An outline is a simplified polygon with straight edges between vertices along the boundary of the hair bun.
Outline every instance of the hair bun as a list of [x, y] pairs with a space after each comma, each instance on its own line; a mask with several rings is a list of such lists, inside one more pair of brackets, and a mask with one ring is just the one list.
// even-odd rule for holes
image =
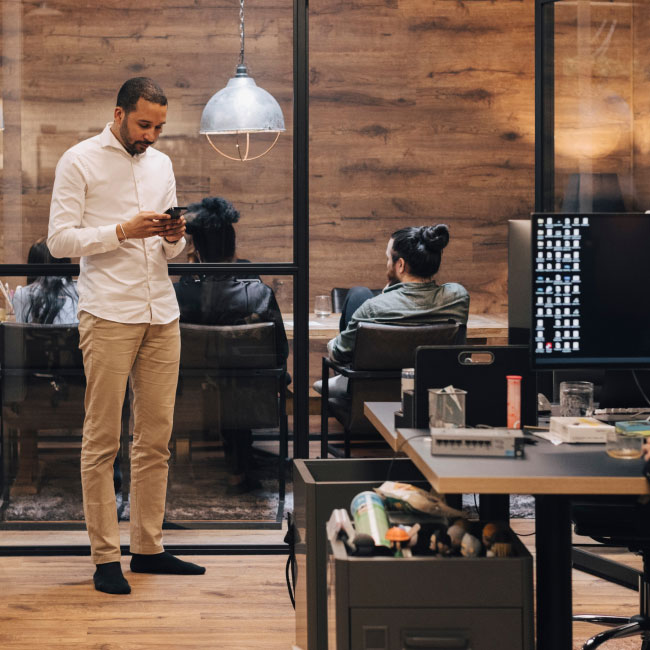
[[425, 226], [420, 229], [420, 239], [426, 248], [433, 251], [442, 251], [447, 245], [449, 241], [449, 230], [447, 224], [439, 224], [434, 226]]

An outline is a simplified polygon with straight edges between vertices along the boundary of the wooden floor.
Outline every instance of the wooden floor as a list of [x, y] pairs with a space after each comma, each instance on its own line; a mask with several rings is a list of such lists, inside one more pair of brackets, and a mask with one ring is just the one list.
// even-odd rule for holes
[[[111, 596], [94, 591], [91, 578], [93, 568], [88, 557], [0, 557], [0, 647], [4, 650], [76, 649], [111, 650], [290, 650], [294, 639], [294, 621], [284, 577], [285, 556], [235, 556], [213, 555], [186, 558], [206, 565], [208, 572], [202, 577], [155, 576], [129, 573], [127, 559], [123, 559], [123, 568], [133, 590], [129, 596]], [[637, 612], [637, 593], [578, 572], [574, 572], [574, 611], [629, 615]], [[167, 531], [166, 543], [280, 543], [282, 531]], [[0, 545], [29, 544], [86, 544], [87, 540], [83, 532], [48, 533], [46, 542], [42, 533], [10, 531], [0, 531]], [[582, 642], [601, 628], [582, 624], [574, 626], [575, 649], [580, 648]], [[608, 650], [630, 650], [641, 647], [637, 638], [608, 643]], [[517, 519], [512, 525], [519, 534], [534, 533], [534, 521]], [[638, 558], [624, 553], [621, 558], [635, 566], [639, 565]], [[521, 538], [534, 553], [534, 536]]]

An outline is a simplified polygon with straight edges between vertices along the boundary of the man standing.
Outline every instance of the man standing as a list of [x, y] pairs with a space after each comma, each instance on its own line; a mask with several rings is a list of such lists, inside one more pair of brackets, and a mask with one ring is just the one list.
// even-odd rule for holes
[[171, 219], [164, 211], [176, 205], [175, 180], [170, 159], [150, 146], [156, 142], [166, 121], [167, 100], [161, 88], [151, 79], [140, 77], [126, 81], [119, 92], [113, 120], [100, 134], [79, 143], [64, 153], [57, 165], [50, 212], [48, 246], [55, 257], [80, 257], [79, 294], [79, 334], [87, 383], [81, 461], [84, 512], [95, 570], [94, 581], [96, 590], [122, 595], [131, 592], [120, 566], [120, 544], [112, 469], [119, 446], [122, 404], [129, 375], [134, 396], [134, 420], [131, 468], [130, 546], [132, 554], [131, 570], [135, 572], [184, 574], [204, 574], [205, 568], [180, 560], [163, 550], [162, 537], [169, 455], [168, 444], [171, 433], [180, 353], [179, 312], [172, 284], [168, 276], [167, 261], [184, 250], [185, 219]]

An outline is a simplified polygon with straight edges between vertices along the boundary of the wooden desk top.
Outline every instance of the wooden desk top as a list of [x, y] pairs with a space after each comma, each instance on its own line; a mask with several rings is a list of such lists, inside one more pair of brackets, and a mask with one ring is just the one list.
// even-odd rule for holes
[[394, 413], [401, 408], [401, 402], [364, 402], [364, 414], [386, 441], [393, 451], [397, 451], [398, 441], [397, 432], [394, 427]]
[[365, 403], [363, 410], [394, 450], [399, 449], [407, 454], [436, 490], [445, 493], [524, 494], [589, 494], [593, 495], [636, 494], [650, 494], [648, 481], [641, 475], [643, 460], [623, 460], [610, 458], [605, 452], [603, 444], [554, 445], [539, 438], [536, 445], [526, 445], [524, 459], [469, 456], [432, 456], [430, 439], [425, 429], [394, 429], [392, 413], [399, 408], [399, 403]]
[[[468, 343], [472, 343], [472, 339], [487, 339], [491, 345], [507, 345], [508, 330], [507, 314], [470, 314], [467, 326], [467, 333]], [[340, 314], [334, 313], [327, 317], [316, 317], [314, 313], [309, 313], [309, 340], [321, 340], [328, 341], [338, 335]], [[292, 339], [294, 322], [293, 315], [285, 315], [283, 318], [288, 338]]]

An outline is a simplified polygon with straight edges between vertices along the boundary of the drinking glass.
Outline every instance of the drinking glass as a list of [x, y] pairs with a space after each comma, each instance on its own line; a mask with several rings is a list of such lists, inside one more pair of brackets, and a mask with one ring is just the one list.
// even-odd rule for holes
[[642, 447], [645, 437], [637, 433], [620, 431], [617, 427], [614, 430], [607, 433], [606, 444], [606, 451], [609, 456], [620, 459], [636, 459], [641, 457], [642, 453]]
[[578, 417], [591, 416], [593, 413], [593, 383], [585, 381], [568, 381], [560, 383], [560, 416], [565, 417]]
[[315, 295], [314, 312], [317, 317], [326, 317], [330, 316], [332, 312], [332, 308], [331, 297], [330, 295]]

